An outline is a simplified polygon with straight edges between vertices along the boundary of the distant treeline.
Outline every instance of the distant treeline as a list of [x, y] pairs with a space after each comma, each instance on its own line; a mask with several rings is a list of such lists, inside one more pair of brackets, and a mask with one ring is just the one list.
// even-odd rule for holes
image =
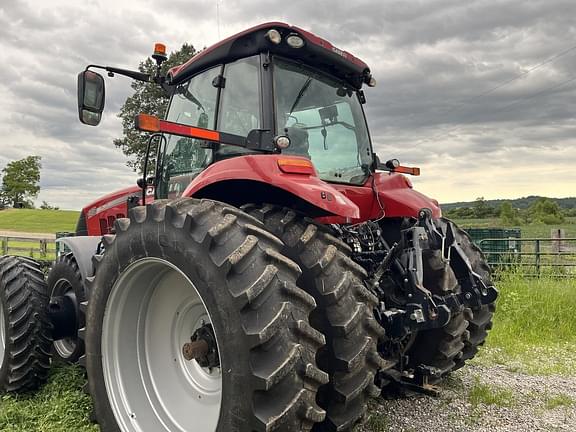
[[[503, 202], [509, 202], [514, 208], [523, 209], [527, 209], [540, 199], [545, 198], [557, 203], [561, 209], [572, 209], [576, 208], [576, 197], [562, 198], [550, 198], [538, 196], [529, 196], [516, 199], [506, 199], [486, 200], [482, 199], [486, 205], [497, 209]], [[441, 204], [443, 211], [461, 207], [472, 207], [476, 201], [470, 202], [458, 202]]]
[[477, 198], [474, 202], [463, 202], [444, 204], [441, 205], [443, 213], [446, 217], [458, 219], [492, 218], [497, 217], [501, 218], [502, 222], [507, 225], [516, 225], [526, 223], [536, 223], [555, 224], [564, 222], [566, 217], [576, 217], [576, 197], [562, 199], [533, 196], [511, 200], [486, 200], [482, 197]]

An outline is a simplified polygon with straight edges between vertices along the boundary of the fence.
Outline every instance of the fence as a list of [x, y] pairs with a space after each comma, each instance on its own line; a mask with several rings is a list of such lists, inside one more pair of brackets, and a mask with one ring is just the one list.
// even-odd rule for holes
[[[515, 268], [528, 276], [539, 276], [544, 273], [558, 277], [576, 277], [576, 238], [512, 238], [506, 239], [498, 238], [480, 239], [477, 243], [486, 255], [489, 264], [497, 269], [508, 268]], [[507, 247], [503, 250], [492, 250], [489, 246], [495, 242], [507, 241]]]
[[56, 251], [55, 240], [51, 238], [28, 237], [12, 236], [0, 236], [0, 255], [15, 255], [31, 257], [41, 261], [51, 261], [55, 259]]

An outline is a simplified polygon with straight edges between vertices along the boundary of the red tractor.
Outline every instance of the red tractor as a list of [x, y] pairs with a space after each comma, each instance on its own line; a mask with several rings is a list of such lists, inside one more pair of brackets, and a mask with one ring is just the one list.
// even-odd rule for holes
[[490, 329], [496, 295], [483, 254], [463, 231], [442, 216], [438, 202], [414, 190], [406, 174], [419, 174], [419, 169], [401, 166], [395, 158], [382, 163], [374, 153], [363, 110], [365, 86], [376, 85], [368, 66], [351, 54], [298, 27], [274, 21], [248, 29], [210, 47], [162, 76], [160, 66], [166, 58], [163, 46], [157, 45], [153, 56], [159, 67], [154, 75], [92, 64], [78, 76], [79, 119], [90, 126], [99, 124], [104, 105], [104, 80], [93, 68], [160, 85], [172, 96], [165, 120], [143, 114], [136, 117], [136, 129], [151, 132], [143, 177], [136, 186], [103, 197], [82, 210], [75, 236], [60, 240], [67, 248], [50, 270], [46, 284], [35, 262], [17, 257], [0, 257], [0, 391], [30, 390], [44, 382], [52, 355], [85, 365], [97, 420], [103, 431], [349, 431], [362, 418], [369, 397], [402, 389], [434, 393], [434, 384], [474, 356]]

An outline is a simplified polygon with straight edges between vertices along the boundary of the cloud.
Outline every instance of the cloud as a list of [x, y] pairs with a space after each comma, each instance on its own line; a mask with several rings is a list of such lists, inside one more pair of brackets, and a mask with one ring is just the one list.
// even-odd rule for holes
[[571, 0], [537, 1], [481, 0], [466, 2], [459, 0], [414, 1], [370, 0], [347, 2], [293, 0], [277, 8], [260, 0], [236, 2], [225, 0], [171, 1], [148, 0], [117, 2], [106, 0], [80, 3], [69, 0], [52, 0], [42, 3], [20, 0], [0, 4], [0, 40], [4, 60], [0, 75], [0, 168], [15, 159], [38, 153], [43, 159], [41, 199], [64, 208], [77, 208], [100, 195], [132, 184], [136, 176], [125, 165], [125, 157], [111, 143], [121, 135], [121, 124], [116, 114], [131, 90], [127, 78], [107, 79], [107, 109], [102, 124], [96, 129], [78, 123], [76, 109], [76, 76], [88, 63], [134, 68], [150, 53], [153, 42], [162, 41], [175, 50], [187, 41], [199, 49], [262, 21], [282, 20], [309, 30], [362, 58], [370, 65], [379, 83], [375, 89], [366, 89], [368, 121], [375, 149], [384, 159], [394, 157], [423, 167], [423, 176], [415, 181], [417, 187], [442, 201], [519, 196], [528, 190], [530, 194], [574, 195], [575, 176], [572, 168], [576, 160], [576, 123], [573, 106], [576, 94], [576, 4]]

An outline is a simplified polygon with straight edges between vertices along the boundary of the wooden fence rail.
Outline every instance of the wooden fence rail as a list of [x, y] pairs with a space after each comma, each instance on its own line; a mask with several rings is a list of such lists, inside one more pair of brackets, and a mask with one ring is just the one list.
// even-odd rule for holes
[[0, 255], [15, 255], [26, 256], [42, 260], [55, 259], [56, 249], [55, 240], [50, 238], [27, 237], [17, 236], [0, 236]]

